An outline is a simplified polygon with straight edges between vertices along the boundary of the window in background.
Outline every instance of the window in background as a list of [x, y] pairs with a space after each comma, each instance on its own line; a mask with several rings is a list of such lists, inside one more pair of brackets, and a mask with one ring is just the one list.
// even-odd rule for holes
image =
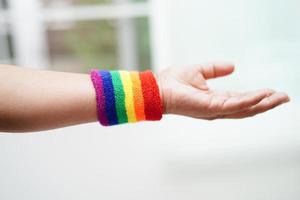
[[[68, 4], [69, 5], [90, 5], [102, 3], [120, 3], [125, 2], [124, 0], [41, 0], [43, 1], [43, 5], [47, 7], [47, 6], [64, 5]], [[128, 2], [145, 2], [148, 0], [126, 0], [127, 3]]]
[[7, 0], [0, 0], [0, 8], [2, 9], [6, 9], [7, 7]]
[[6, 0], [0, 0], [0, 63], [2, 63], [11, 64], [13, 59], [12, 42], [12, 40], [9, 28], [8, 22], [7, 11], [8, 5]]
[[[145, 0], [42, 0], [44, 9], [51, 13], [45, 16], [46, 21], [45, 25], [47, 32], [47, 40], [50, 68], [56, 70], [82, 72], [87, 72], [94, 67], [112, 69], [119, 68], [131, 70], [135, 69], [139, 70], [143, 70], [150, 67], [151, 63], [149, 27], [148, 20], [147, 5]], [[80, 14], [67, 15], [68, 14], [68, 13], [76, 12]], [[119, 7], [125, 5], [125, 9]], [[122, 13], [118, 12], [119, 9]]]
[[101, 67], [111, 69], [117, 65], [117, 54], [116, 33], [116, 29], [114, 25], [114, 21], [108, 20], [103, 20], [99, 21], [76, 22], [71, 24], [63, 24], [57, 27], [55, 25], [47, 24], [47, 30], [49, 49], [50, 62], [53, 69], [64, 69], [68, 71], [87, 71], [93, 67]]

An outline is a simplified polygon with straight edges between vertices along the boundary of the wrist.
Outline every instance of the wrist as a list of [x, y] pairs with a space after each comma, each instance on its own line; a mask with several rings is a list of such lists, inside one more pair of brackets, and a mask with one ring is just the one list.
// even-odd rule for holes
[[158, 74], [154, 74], [155, 79], [159, 90], [159, 92], [161, 103], [163, 114], [167, 114], [166, 113], [165, 107], [166, 108], [164, 99], [163, 86], [161, 78]]
[[159, 81], [151, 71], [138, 72], [118, 71], [92, 70], [91, 76], [96, 92], [97, 110], [99, 122], [105, 126], [118, 125], [116, 124], [129, 123], [146, 120], [149, 121], [157, 121], [162, 118], [163, 108], [161, 91]]

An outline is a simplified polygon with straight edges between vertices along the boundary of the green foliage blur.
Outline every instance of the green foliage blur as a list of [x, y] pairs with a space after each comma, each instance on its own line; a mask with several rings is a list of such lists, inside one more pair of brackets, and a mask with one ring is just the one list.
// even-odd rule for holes
[[73, 54], [81, 60], [87, 68], [101, 68], [112, 69], [116, 66], [117, 62], [117, 54], [116, 33], [112, 24], [107, 21], [101, 20], [103, 21], [98, 21], [80, 22], [76, 23], [72, 30], [67, 32], [65, 35], [65, 40], [67, 44], [70, 48]]
[[[102, 21], [97, 21], [79, 22], [74, 25], [71, 30], [66, 32], [65, 37], [66, 44], [68, 45], [74, 55], [78, 58], [83, 62], [85, 66], [83, 71], [87, 71], [93, 68], [113, 69], [118, 68], [117, 63], [118, 63], [117, 52], [117, 30], [115, 25], [114, 20], [100, 20]], [[141, 18], [134, 18], [135, 26], [137, 33], [137, 47], [138, 51], [139, 61], [140, 70], [147, 69], [149, 68], [151, 64], [149, 30], [148, 23], [148, 19], [145, 17]], [[111, 3], [113, 0], [74, 0], [74, 4], [86, 4]], [[141, 2], [145, 0], [130, 0], [137, 2], [137, 1]]]

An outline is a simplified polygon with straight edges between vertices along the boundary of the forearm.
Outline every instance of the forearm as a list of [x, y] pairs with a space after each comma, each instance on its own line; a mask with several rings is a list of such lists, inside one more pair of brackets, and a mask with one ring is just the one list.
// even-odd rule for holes
[[0, 65], [0, 131], [19, 132], [44, 130], [49, 129], [84, 123], [97, 121], [95, 93], [92, 83], [88, 74], [80, 74], [57, 72], [34, 70], [10, 66]]
[[208, 87], [206, 80], [231, 74], [235, 66], [214, 64], [205, 66], [199, 65], [188, 68], [169, 68], [159, 73], [155, 81], [152, 72], [142, 72], [138, 74], [130, 73], [108, 72], [94, 70], [92, 74], [93, 82], [88, 74], [80, 74], [44, 71], [33, 70], [9, 66], [0, 65], [0, 131], [17, 132], [24, 132], [44, 130], [79, 124], [98, 121], [103, 125], [114, 125], [122, 123], [142, 121], [146, 120], [155, 121], [160, 120], [163, 113], [168, 113], [182, 115], [200, 119], [212, 120], [217, 119], [237, 119], [249, 117], [265, 112], [290, 100], [287, 94], [268, 89], [246, 92], [217, 91]]

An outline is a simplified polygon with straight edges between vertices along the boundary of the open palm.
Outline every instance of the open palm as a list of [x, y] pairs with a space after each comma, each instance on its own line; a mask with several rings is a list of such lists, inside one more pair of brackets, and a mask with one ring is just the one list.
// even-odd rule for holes
[[269, 89], [265, 89], [248, 92], [221, 92], [210, 89], [207, 85], [206, 80], [224, 76], [231, 74], [234, 70], [234, 66], [226, 64], [213, 64], [209, 65], [197, 65], [192, 67], [182, 68], [169, 68], [161, 72], [158, 76], [163, 104], [165, 114], [176, 114], [210, 120], [222, 118], [228, 118], [235, 119], [249, 117], [264, 112], [289, 101], [289, 97], [284, 93], [279, 92]]

